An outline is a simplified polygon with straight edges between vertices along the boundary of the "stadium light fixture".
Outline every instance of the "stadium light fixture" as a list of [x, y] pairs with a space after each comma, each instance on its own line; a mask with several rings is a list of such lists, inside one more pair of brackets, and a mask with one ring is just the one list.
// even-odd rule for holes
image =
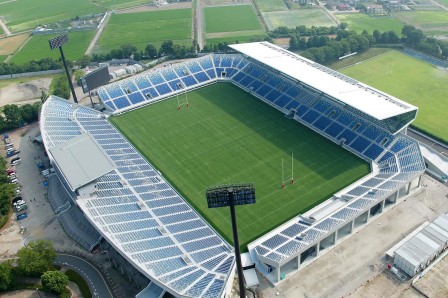
[[74, 89], [69, 73], [65, 58], [62, 47], [62, 45], [66, 44], [69, 41], [67, 33], [63, 33], [62, 35], [56, 37], [49, 40], [50, 49], [53, 50], [57, 48], [59, 48], [61, 56], [67, 78], [71, 91], [73, 98], [75, 103], [79, 103], [78, 102]]
[[210, 208], [230, 207], [230, 211], [231, 215], [233, 236], [234, 240], [235, 256], [237, 265], [237, 269], [239, 286], [240, 298], [245, 298], [245, 291], [244, 280], [239, 243], [236, 217], [235, 210], [236, 205], [256, 204], [255, 188], [253, 183], [244, 183], [242, 184], [232, 184], [221, 186], [211, 187], [206, 190], [206, 196], [209, 209]]

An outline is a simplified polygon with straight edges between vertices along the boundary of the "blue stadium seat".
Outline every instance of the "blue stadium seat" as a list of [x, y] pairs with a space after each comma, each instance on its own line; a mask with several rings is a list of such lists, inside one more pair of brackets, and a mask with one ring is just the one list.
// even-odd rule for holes
[[206, 72], [211, 79], [212, 79], [216, 78], [216, 74], [214, 69], [210, 69], [206, 70]]
[[267, 93], [269, 93], [272, 89], [272, 87], [270, 86], [264, 85], [256, 91], [256, 93], [263, 97], [265, 97]]
[[165, 83], [166, 84], [162, 84], [155, 87], [160, 95], [164, 95], [169, 93], [172, 92], [172, 91], [169, 86]]
[[331, 106], [328, 102], [321, 100], [319, 100], [313, 108], [320, 112], [320, 113], [324, 114], [329, 107]]
[[335, 138], [341, 133], [344, 128], [344, 127], [339, 124], [335, 122], [333, 122], [326, 130], [325, 128], [325, 132], [332, 137]]
[[348, 126], [353, 122], [354, 118], [354, 116], [346, 112], [342, 112], [342, 113], [337, 119], [337, 121], [341, 123], [346, 126]]
[[265, 98], [270, 101], [273, 102], [278, 99], [281, 94], [280, 92], [274, 89], [272, 89], [271, 92], [268, 93]]
[[287, 96], [283, 95], [281, 96], [280, 97], [280, 98], [275, 101], [274, 104], [280, 107], [281, 108], [282, 108], [286, 105], [291, 101], [291, 98]]
[[153, 88], [150, 88], [142, 90], [142, 94], [146, 97], [148, 98], [147, 94], [151, 95], [150, 96], [150, 98], [155, 98], [159, 96], [159, 95], [155, 89]]
[[145, 101], [144, 97], [142, 96], [140, 92], [136, 92], [136, 93], [129, 94], [128, 97], [132, 104], [137, 104], [137, 103]]
[[162, 74], [167, 81], [173, 80], [178, 78], [178, 77], [174, 71], [169, 67], [166, 67], [161, 70], [161, 72]]
[[289, 110], [291, 109], [296, 110], [299, 106], [300, 105], [297, 101], [293, 100], [291, 100], [285, 107], [285, 109]]
[[376, 127], [377, 126], [369, 125], [363, 133], [363, 135], [367, 137], [369, 139], [373, 141], [380, 135], [381, 131], [381, 130]]
[[187, 77], [181, 78], [181, 79], [187, 87], [193, 86], [193, 85], [197, 84], [197, 83], [193, 76], [185, 76]]
[[198, 72], [200, 73], [195, 73], [194, 76], [199, 83], [205, 82], [209, 80], [210, 80], [210, 79], [205, 72]]
[[297, 110], [296, 114], [300, 117], [301, 117], [310, 109], [307, 106], [301, 105]]
[[356, 138], [357, 134], [353, 132], [349, 129], [346, 129], [342, 134], [338, 136], [339, 141], [340, 140], [344, 138], [345, 140], [345, 142], [343, 142], [347, 145], [349, 144]]
[[314, 126], [320, 130], [323, 131], [332, 123], [332, 121], [326, 117], [322, 115], [322, 116], [318, 118], [318, 120], [313, 123]]
[[151, 81], [153, 85], [157, 85], [165, 82], [164, 78], [161, 75], [157, 73], [153, 73], [149, 75], [148, 76], [149, 80]]
[[122, 109], [130, 105], [130, 103], [126, 97], [124, 96], [122, 97], [120, 97], [113, 100], [115, 105], [118, 109]]
[[303, 120], [311, 124], [321, 115], [319, 113], [311, 109], [301, 117]]
[[174, 80], [169, 82], [168, 83], [173, 91], [175, 91], [180, 90], [184, 88], [184, 84], [178, 79]]
[[372, 143], [369, 141], [362, 136], [358, 136], [350, 145], [351, 148], [360, 153], [361, 153]]

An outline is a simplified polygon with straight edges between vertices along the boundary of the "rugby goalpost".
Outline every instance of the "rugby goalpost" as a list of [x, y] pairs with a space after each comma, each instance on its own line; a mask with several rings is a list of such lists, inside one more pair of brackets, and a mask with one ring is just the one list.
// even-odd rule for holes
[[285, 178], [284, 160], [282, 157], [282, 175], [281, 180], [282, 178], [282, 183], [281, 188], [284, 189], [285, 187], [285, 183], [289, 183], [291, 180], [291, 184], [294, 184], [294, 160], [293, 153], [291, 153], [291, 176], [286, 179]]
[[[188, 97], [186, 89], [184, 88], [185, 99], [183, 102], [179, 97], [179, 93], [176, 94], [177, 98], [177, 102], [178, 104], [177, 109], [180, 110], [182, 105], [184, 105], [188, 108], [189, 106]], [[180, 87], [177, 85], [176, 85], [179, 91]], [[183, 88], [184, 87], [182, 83]]]

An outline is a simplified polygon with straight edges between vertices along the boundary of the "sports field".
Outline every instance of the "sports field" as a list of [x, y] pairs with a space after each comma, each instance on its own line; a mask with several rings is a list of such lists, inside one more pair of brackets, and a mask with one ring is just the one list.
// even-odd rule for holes
[[288, 10], [288, 8], [286, 5], [284, 0], [256, 0], [257, 4], [261, 11], [265, 12], [274, 11], [281, 11]]
[[155, 45], [157, 49], [163, 41], [171, 40], [176, 44], [187, 45], [191, 45], [191, 29], [192, 31], [191, 9], [179, 9], [175, 10], [164, 10], [134, 13], [120, 14], [114, 14], [107, 25], [95, 49], [95, 52], [109, 52], [112, 48], [117, 48], [126, 43], [136, 46], [140, 50], [144, 50], [148, 43]]
[[393, 30], [400, 36], [403, 25], [402, 21], [394, 17], [390, 16], [380, 16], [376, 17], [367, 15], [362, 13], [351, 13], [349, 14], [336, 14], [335, 16], [342, 22], [346, 22], [348, 25], [348, 30], [355, 31], [358, 33], [362, 33], [364, 29], [371, 34], [376, 29], [382, 32]]
[[[58, 60], [60, 56], [59, 50], [50, 51], [48, 40], [58, 35], [59, 34], [51, 35], [39, 35], [33, 36], [17, 54], [12, 58], [10, 62], [20, 64], [33, 60], [37, 60], [50, 57]], [[77, 60], [83, 56], [87, 48], [95, 33], [94, 31], [80, 31], [76, 32], [68, 32], [69, 42], [63, 48], [66, 59], [73, 60]]]
[[[112, 123], [116, 125], [133, 144], [190, 202], [210, 222], [230, 241], [231, 231], [229, 209], [207, 209], [205, 195], [205, 187], [226, 183], [255, 182], [257, 201], [255, 205], [237, 207], [240, 242], [244, 249], [249, 242], [289, 219], [327, 199], [338, 190], [370, 172], [368, 164], [307, 128], [288, 118], [271, 107], [233, 85], [220, 83], [188, 93], [189, 108], [185, 107], [178, 111], [176, 97], [111, 118]], [[285, 158], [285, 175], [291, 176], [291, 153], [294, 153], [294, 173], [295, 183], [286, 185], [285, 189], [281, 190], [281, 159]]]
[[431, 34], [446, 34], [448, 31], [448, 11], [415, 11], [411, 12], [401, 12], [394, 14], [404, 22], [412, 25], [423, 30], [425, 32]]
[[448, 89], [448, 72], [437, 68], [427, 63], [415, 59], [396, 51], [392, 51], [372, 59], [342, 70], [341, 72], [383, 91], [419, 107], [417, 118], [413, 125], [430, 133], [448, 142], [448, 132], [447, 128], [448, 110], [448, 103], [447, 99]]
[[300, 10], [268, 12], [262, 14], [270, 30], [274, 30], [276, 28], [281, 26], [285, 26], [289, 28], [293, 28], [300, 25], [304, 25], [308, 27], [314, 26], [318, 27], [323, 26], [329, 27], [338, 25], [321, 9], [298, 9]]
[[236, 5], [234, 6], [224, 6], [206, 7], [204, 8], [205, 24], [205, 29], [206, 33], [227, 32], [237, 31], [254, 30], [263, 29], [253, 9], [252, 5]]
[[79, 16], [101, 12], [105, 11], [105, 8], [97, 6], [91, 0], [37, 0], [18, 0], [2, 4], [0, 8], [0, 14], [2, 18], [7, 24], [11, 31], [16, 32], [34, 28], [39, 25], [52, 23], [58, 20], [64, 20]]

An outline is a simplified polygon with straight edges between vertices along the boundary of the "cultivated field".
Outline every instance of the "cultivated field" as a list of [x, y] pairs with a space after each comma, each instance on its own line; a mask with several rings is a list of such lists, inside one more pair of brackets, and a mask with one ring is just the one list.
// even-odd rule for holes
[[[59, 60], [60, 54], [58, 49], [51, 51], [49, 47], [48, 40], [57, 36], [57, 35], [39, 35], [33, 36], [17, 54], [9, 61], [17, 64], [21, 64], [33, 60], [37, 60], [50, 57]], [[69, 39], [69, 43], [63, 46], [64, 54], [67, 60], [76, 60], [82, 57], [95, 33], [94, 31], [81, 31], [77, 32], [68, 32]]]
[[95, 52], [109, 52], [112, 48], [117, 48], [126, 43], [132, 44], [140, 50], [144, 50], [148, 43], [152, 43], [158, 48], [163, 41], [167, 40], [171, 40], [176, 44], [187, 45], [191, 45], [191, 9], [180, 9], [178, 10], [165, 10], [144, 12], [123, 14], [114, 14], [107, 25], [95, 49]]
[[79, 0], [75, 1], [69, 0], [19, 0], [1, 4], [0, 13], [1, 17], [7, 24], [11, 31], [16, 32], [34, 28], [38, 25], [52, 23], [56, 21], [68, 19], [78, 16], [101, 12], [105, 11], [105, 8], [97, 6], [91, 0]]
[[265, 12], [274, 11], [281, 11], [288, 10], [288, 8], [285, 3], [284, 0], [256, 0], [257, 3], [261, 11]]
[[95, 2], [102, 6], [112, 9], [118, 9], [136, 6], [145, 4], [152, 3], [152, 1], [144, 0], [100, 0]]
[[205, 24], [205, 33], [229, 32], [251, 30], [256, 30], [263, 29], [251, 5], [237, 5], [235, 6], [228, 6], [206, 7], [204, 8]]
[[424, 31], [429, 34], [446, 34], [448, 31], [448, 11], [414, 11], [412, 12], [406, 12], [396, 13], [395, 15], [407, 24], [411, 24], [416, 27]]
[[281, 26], [285, 26], [291, 28], [301, 25], [304, 25], [308, 27], [315, 26], [326, 26], [328, 27], [337, 25], [322, 9], [302, 9], [300, 10], [284, 11], [280, 11], [263, 13], [263, 16], [270, 30], [274, 30], [276, 28]]
[[[237, 43], [243, 43], [263, 39], [265, 36], [264, 32], [260, 31], [256, 31], [253, 35], [246, 35], [247, 33], [248, 32], [244, 31], [241, 36], [236, 33], [231, 35], [227, 37], [222, 35], [220, 35], [224, 37], [208, 38], [206, 39], [207, 43], [214, 44], [222, 43], [226, 42], [230, 44]], [[216, 34], [211, 34], [208, 36], [212, 36]]]
[[403, 24], [400, 20], [394, 17], [388, 16], [383, 16], [373, 17], [365, 14], [359, 13], [351, 13], [349, 14], [336, 14], [336, 17], [342, 22], [346, 22], [348, 25], [348, 29], [356, 32], [361, 33], [365, 30], [370, 33], [371, 33], [376, 29], [382, 32], [393, 30], [400, 35], [402, 30]]
[[29, 38], [29, 34], [21, 34], [19, 35], [11, 36], [7, 38], [4, 38], [0, 39], [0, 55], [4, 55], [6, 56], [14, 53], [17, 49], [25, 40]]
[[[191, 204], [229, 240], [231, 239], [230, 215], [227, 209], [207, 209], [205, 194], [205, 187], [226, 183], [255, 182], [257, 201], [255, 205], [237, 207], [240, 242], [244, 249], [249, 242], [290, 218], [307, 210], [330, 197], [333, 193], [368, 173], [369, 169], [368, 164], [336, 145], [294, 121], [288, 120], [284, 115], [245, 92], [230, 84], [216, 84], [187, 94], [190, 106], [177, 111], [177, 101], [176, 97], [110, 119], [164, 176], [189, 200]], [[281, 190], [281, 159], [285, 158], [285, 174], [291, 176], [291, 153], [294, 153], [294, 171], [295, 185], [287, 184], [285, 189]], [[185, 94], [178, 97], [184, 100]]]
[[415, 126], [441, 138], [448, 142], [448, 132], [446, 126], [448, 115], [448, 104], [446, 95], [448, 94], [448, 72], [445, 70], [438, 69], [431, 65], [405, 55], [397, 51], [392, 51], [378, 57], [344, 69], [341, 72], [345, 74], [406, 101], [419, 107], [419, 112], [417, 116], [417, 120], [413, 123]]

